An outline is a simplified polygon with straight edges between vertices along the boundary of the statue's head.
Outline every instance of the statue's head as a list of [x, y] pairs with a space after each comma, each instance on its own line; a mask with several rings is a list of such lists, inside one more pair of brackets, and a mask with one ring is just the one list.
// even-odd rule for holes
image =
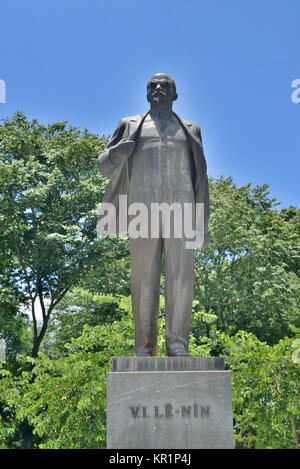
[[162, 73], [157, 73], [150, 78], [147, 84], [147, 99], [150, 103], [152, 107], [159, 108], [163, 108], [171, 106], [173, 101], [177, 100], [176, 86], [174, 81], [169, 75]]

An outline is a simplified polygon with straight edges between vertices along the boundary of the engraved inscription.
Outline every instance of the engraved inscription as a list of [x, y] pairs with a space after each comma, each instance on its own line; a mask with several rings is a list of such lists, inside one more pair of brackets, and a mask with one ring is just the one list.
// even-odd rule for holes
[[191, 415], [191, 406], [185, 407], [187, 406], [183, 406], [181, 407], [182, 411], [182, 417], [188, 417], [186, 416], [190, 417]]
[[172, 417], [174, 416], [172, 412], [172, 405], [170, 404], [166, 404], [165, 407], [165, 417]]
[[130, 407], [131, 413], [134, 418], [137, 418], [138, 416], [140, 407]]
[[159, 411], [159, 406], [156, 406], [154, 407], [155, 413], [154, 417], [156, 418], [160, 418], [163, 417], [163, 414], [160, 414]]
[[197, 418], [208, 418], [211, 412], [210, 407], [205, 405], [200, 405], [196, 403], [189, 405], [182, 405], [178, 408], [174, 408], [173, 404], [167, 403], [165, 405], [155, 406], [152, 408], [145, 406], [131, 406], [129, 407], [131, 415], [134, 419], [154, 417], [155, 419], [159, 419], [164, 418], [171, 419], [176, 416], [186, 419]]

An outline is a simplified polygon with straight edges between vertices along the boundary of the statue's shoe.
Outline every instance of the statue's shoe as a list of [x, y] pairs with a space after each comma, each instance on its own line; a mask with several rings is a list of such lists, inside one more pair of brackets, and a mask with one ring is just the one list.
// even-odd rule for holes
[[136, 357], [150, 357], [154, 355], [150, 355], [152, 354], [148, 352], [138, 352], [136, 355]]
[[172, 344], [172, 345], [168, 347], [168, 356], [175, 356], [179, 357], [180, 356], [184, 356], [184, 357], [188, 356], [188, 353], [184, 346], [175, 344]]

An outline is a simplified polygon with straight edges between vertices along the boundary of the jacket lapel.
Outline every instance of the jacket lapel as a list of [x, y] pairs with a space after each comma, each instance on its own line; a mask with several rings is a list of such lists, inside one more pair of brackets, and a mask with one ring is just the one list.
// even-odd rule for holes
[[[138, 137], [143, 123], [146, 117], [149, 113], [149, 110], [147, 113], [138, 115], [137, 117], [133, 118], [130, 119], [129, 124], [130, 126], [129, 130], [129, 134], [128, 139], [136, 141]], [[135, 123], [134, 127], [132, 130], [130, 123], [134, 123], [133, 122]]]
[[192, 132], [191, 131], [192, 124], [187, 124], [174, 112], [173, 112], [175, 116], [178, 120], [187, 134], [192, 140], [193, 143], [199, 144], [196, 139]]

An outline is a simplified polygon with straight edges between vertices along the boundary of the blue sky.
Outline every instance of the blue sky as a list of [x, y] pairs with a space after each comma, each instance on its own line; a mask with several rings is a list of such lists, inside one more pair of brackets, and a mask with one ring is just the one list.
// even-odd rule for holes
[[100, 134], [112, 134], [120, 118], [149, 110], [146, 98], [146, 82], [153, 73], [166, 72], [175, 79], [179, 97], [173, 108], [176, 114], [200, 124], [209, 173], [213, 176], [232, 176], [237, 185], [270, 183], [271, 197], [277, 197], [283, 206], [299, 206], [300, 134], [300, 104], [292, 103], [292, 81], [300, 77], [300, 59], [299, 38], [300, 0], [126, 0], [0, 0], [0, 78], [6, 82], [6, 103], [0, 103], [0, 117], [10, 116], [17, 110], [22, 110], [29, 119], [36, 118], [44, 123], [66, 120]]

